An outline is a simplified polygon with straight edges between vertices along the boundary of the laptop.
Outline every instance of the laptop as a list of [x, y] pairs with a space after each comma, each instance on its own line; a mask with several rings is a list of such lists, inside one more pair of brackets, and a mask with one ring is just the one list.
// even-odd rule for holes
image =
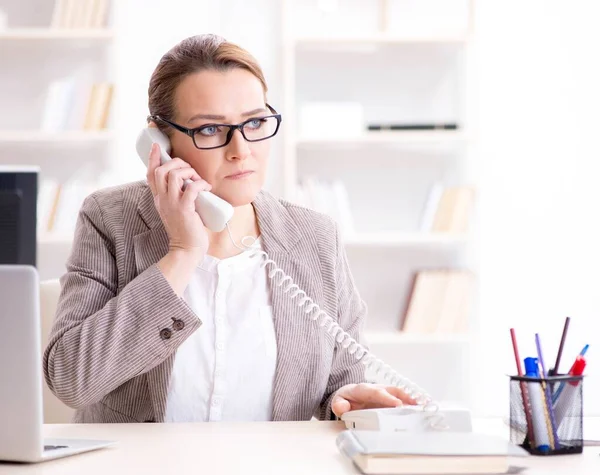
[[35, 268], [28, 265], [0, 265], [0, 329], [1, 333], [0, 354], [0, 461], [23, 462], [39, 462], [85, 452], [109, 446], [115, 442], [102, 440], [56, 439], [50, 440], [42, 438], [43, 420], [41, 326], [39, 304], [39, 277]]

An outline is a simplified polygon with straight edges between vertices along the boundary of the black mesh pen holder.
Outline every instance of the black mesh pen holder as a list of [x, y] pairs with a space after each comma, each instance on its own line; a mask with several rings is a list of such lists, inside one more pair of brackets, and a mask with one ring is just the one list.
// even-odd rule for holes
[[558, 375], [546, 378], [538, 378], [514, 376], [510, 376], [510, 438], [511, 442], [522, 447], [533, 455], [554, 455], [583, 453], [583, 376]]

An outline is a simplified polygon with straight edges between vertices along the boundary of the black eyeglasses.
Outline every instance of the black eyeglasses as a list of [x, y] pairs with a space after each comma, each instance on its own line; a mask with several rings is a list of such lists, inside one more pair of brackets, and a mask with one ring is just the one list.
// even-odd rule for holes
[[239, 124], [226, 124], [216, 123], [206, 124], [199, 127], [190, 129], [156, 115], [152, 115], [148, 116], [148, 120], [165, 123], [179, 131], [191, 137], [196, 148], [203, 150], [219, 148], [229, 144], [233, 136], [234, 130], [239, 130], [246, 141], [251, 142], [256, 142], [268, 139], [276, 135], [279, 129], [282, 118], [268, 103], [266, 105], [273, 115], [251, 118]]

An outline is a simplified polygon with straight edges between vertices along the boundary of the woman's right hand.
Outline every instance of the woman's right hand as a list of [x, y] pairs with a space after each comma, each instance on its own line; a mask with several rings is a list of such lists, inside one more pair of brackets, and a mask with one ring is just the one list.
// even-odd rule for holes
[[[201, 219], [195, 209], [195, 201], [200, 191], [207, 191], [211, 190], [211, 185], [202, 179], [191, 166], [180, 158], [175, 158], [161, 165], [160, 160], [160, 152], [158, 144], [154, 143], [150, 153], [147, 174], [147, 180], [154, 196], [155, 205], [167, 232], [169, 239], [169, 251], [176, 251], [182, 250], [200, 261], [207, 252], [209, 243], [207, 232]], [[182, 192], [184, 180], [192, 180]]]

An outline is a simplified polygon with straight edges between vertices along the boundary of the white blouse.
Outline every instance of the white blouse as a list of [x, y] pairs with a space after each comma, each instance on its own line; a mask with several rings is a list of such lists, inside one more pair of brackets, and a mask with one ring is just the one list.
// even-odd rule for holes
[[[261, 257], [250, 258], [248, 253], [242, 253], [236, 256], [220, 260], [207, 254], [195, 272], [183, 296], [184, 300], [202, 321], [203, 325], [179, 347], [176, 353], [167, 400], [165, 422], [244, 421], [266, 421], [272, 419], [272, 393], [277, 357], [276, 341], [269, 295], [266, 270], [260, 268]], [[259, 238], [254, 246], [261, 246]]]

